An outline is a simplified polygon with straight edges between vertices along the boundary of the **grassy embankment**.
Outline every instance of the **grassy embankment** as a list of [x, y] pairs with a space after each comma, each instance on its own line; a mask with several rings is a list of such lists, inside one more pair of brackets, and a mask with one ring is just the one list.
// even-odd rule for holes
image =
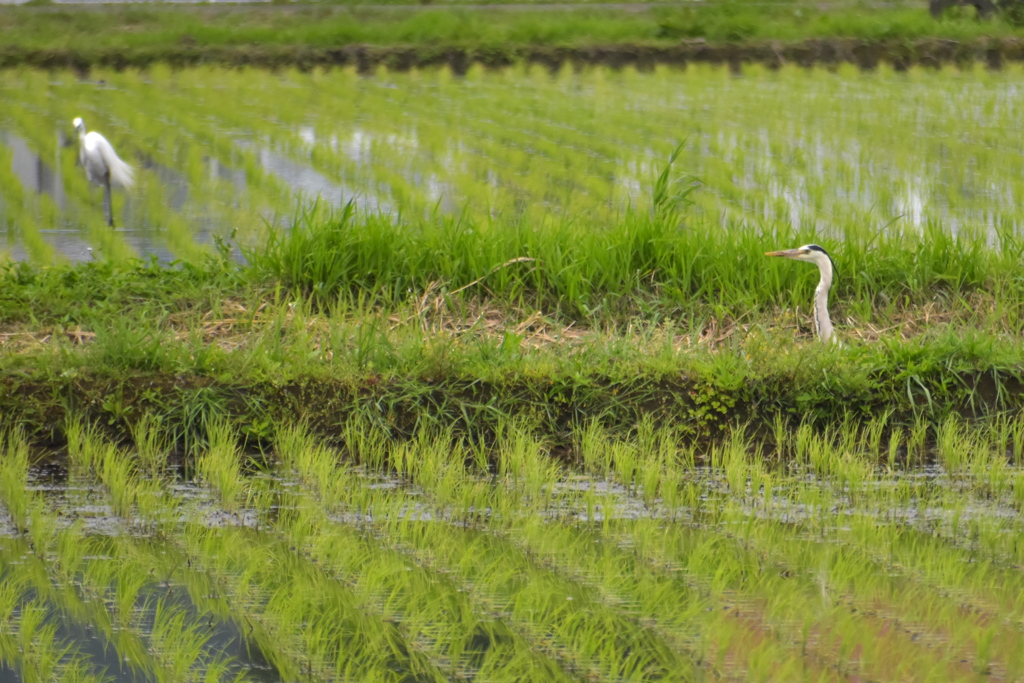
[[218, 258], [174, 267], [96, 263], [40, 269], [21, 263], [4, 268], [0, 312], [4, 321], [0, 412], [8, 424], [23, 422], [36, 437], [61, 439], [59, 425], [68, 410], [81, 411], [124, 436], [146, 412], [159, 416], [181, 441], [212, 416], [231, 418], [248, 436], [261, 440], [280, 419], [305, 418], [314, 429], [330, 432], [354, 414], [407, 435], [424, 423], [455, 427], [469, 433], [490, 433], [500, 421], [523, 418], [541, 432], [562, 441], [572, 425], [595, 418], [614, 430], [629, 430], [645, 415], [703, 438], [738, 420], [762, 429], [776, 423], [891, 415], [896, 423], [937, 422], [952, 412], [981, 415], [1020, 408], [1024, 288], [1019, 272], [1024, 244], [1012, 230], [996, 234], [996, 245], [970, 231], [853, 228], [828, 243], [840, 268], [831, 306], [846, 347], [824, 349], [811, 338], [807, 313], [818, 274], [812, 265], [767, 259], [765, 249], [802, 244], [813, 238], [781, 227], [723, 229], [697, 218], [682, 224], [666, 199], [655, 213], [633, 212], [606, 229], [571, 221], [514, 225], [450, 219], [404, 223], [378, 217], [312, 216], [249, 253], [250, 266]]
[[658, 6], [635, 9], [587, 7], [530, 10], [527, 4], [504, 9], [421, 8], [413, 4], [389, 8], [328, 4], [298, 6], [194, 7], [0, 7], [0, 66], [27, 64], [47, 68], [103, 66], [143, 66], [162, 61], [181, 65], [203, 63], [271, 65], [355, 64], [368, 70], [381, 63], [396, 68], [447, 62], [459, 71], [475, 61], [498, 66], [522, 59], [555, 65], [567, 61], [616, 64], [695, 61], [761, 61], [769, 64], [850, 61], [871, 67], [882, 59], [899, 65], [974, 60], [1024, 59], [1020, 41], [1024, 29], [1000, 17], [979, 21], [962, 11], [934, 20], [923, 4], [861, 7], [850, 5], [824, 7], [802, 3], [746, 4], [738, 1], [681, 8]]

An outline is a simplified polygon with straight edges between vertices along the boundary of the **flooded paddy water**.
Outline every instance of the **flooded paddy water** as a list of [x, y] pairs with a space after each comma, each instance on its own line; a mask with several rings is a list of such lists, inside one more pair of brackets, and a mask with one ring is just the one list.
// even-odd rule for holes
[[244, 453], [228, 426], [211, 424], [205, 443], [183, 458], [172, 458], [154, 422], [142, 425], [138, 449], [122, 449], [79, 421], [67, 424], [68, 450], [39, 458], [15, 433], [5, 437], [0, 465], [0, 660], [10, 681], [458, 681], [898, 680], [902, 681], [1019, 680], [1024, 673], [1022, 508], [1024, 421], [1007, 419], [971, 428], [951, 418], [930, 437], [926, 427], [886, 431], [885, 421], [777, 433], [771, 447], [737, 431], [720, 446], [697, 453], [670, 431], [642, 425], [634, 438], [614, 438], [593, 425], [577, 430], [571, 455], [559, 456], [521, 427], [509, 426], [493, 448], [453, 439], [450, 433], [425, 431], [412, 441], [394, 442], [377, 428], [356, 421], [343, 427], [341, 444], [324, 443], [300, 429], [281, 428], [271, 454]]
[[[477, 67], [461, 78], [444, 69], [360, 76], [349, 69], [310, 73], [220, 69], [95, 71], [86, 80], [70, 72], [4, 71], [0, 82], [0, 250], [14, 258], [45, 262], [90, 259], [99, 251], [114, 259], [153, 254], [163, 260], [190, 258], [209, 246], [213, 235], [237, 234], [242, 241], [255, 241], [267, 223], [287, 225], [299, 204], [317, 198], [333, 207], [352, 201], [361, 211], [386, 213], [412, 220], [442, 214], [543, 221], [557, 215], [608, 225], [629, 207], [647, 205], [654, 180], [674, 146], [685, 142], [677, 167], [702, 181], [697, 211], [722, 225], [788, 223], [826, 233], [855, 225], [882, 227], [898, 220], [912, 227], [938, 221], [956, 230], [1019, 228], [1024, 164], [1022, 68], [877, 71], [745, 67], [741, 76], [708, 65], [683, 70], [615, 71], [600, 68], [552, 73], [538, 67], [487, 71]], [[111, 141], [119, 154], [137, 169], [137, 187], [129, 192], [115, 191], [116, 230], [104, 226], [101, 189], [86, 182], [70, 122], [76, 115]]]

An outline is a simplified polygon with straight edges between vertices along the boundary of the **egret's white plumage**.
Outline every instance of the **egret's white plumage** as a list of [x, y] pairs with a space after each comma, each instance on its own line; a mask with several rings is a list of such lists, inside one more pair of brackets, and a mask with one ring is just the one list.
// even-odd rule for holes
[[818, 266], [821, 276], [815, 292], [814, 307], [814, 316], [815, 328], [822, 342], [837, 341], [828, 311], [828, 293], [833, 280], [834, 270], [834, 265], [828, 253], [821, 247], [815, 244], [809, 244], [798, 248], [780, 251], [767, 252], [766, 255], [782, 257], [814, 263]]
[[104, 186], [106, 191], [106, 203], [109, 225], [113, 227], [113, 212], [111, 194], [111, 185], [127, 189], [132, 187], [134, 183], [133, 169], [118, 156], [109, 142], [98, 132], [87, 132], [82, 118], [75, 118], [73, 123], [80, 142], [80, 160], [90, 182]]

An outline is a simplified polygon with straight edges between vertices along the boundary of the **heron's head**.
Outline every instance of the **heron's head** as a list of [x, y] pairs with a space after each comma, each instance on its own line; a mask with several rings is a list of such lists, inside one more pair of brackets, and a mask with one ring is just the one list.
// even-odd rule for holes
[[831, 259], [827, 252], [821, 247], [815, 244], [809, 244], [797, 248], [779, 251], [766, 252], [766, 256], [782, 257], [819, 264], [827, 261], [831, 266]]
[[85, 129], [84, 121], [80, 117], [76, 117], [73, 121], [73, 125], [77, 133], [84, 133]]
[[837, 272], [831, 257], [823, 248], [815, 244], [809, 244], [794, 249], [766, 252], [767, 256], [785, 257], [795, 260], [810, 262], [816, 264], [819, 268], [825, 288], [829, 288]]

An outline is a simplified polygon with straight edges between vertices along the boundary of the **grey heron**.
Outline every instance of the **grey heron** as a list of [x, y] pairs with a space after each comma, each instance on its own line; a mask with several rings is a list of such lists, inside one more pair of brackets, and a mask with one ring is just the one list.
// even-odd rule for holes
[[816, 264], [820, 272], [820, 280], [815, 291], [814, 304], [814, 319], [816, 331], [822, 342], [837, 341], [828, 311], [828, 293], [833, 280], [834, 270], [834, 265], [830, 256], [823, 248], [815, 244], [808, 244], [795, 249], [767, 252], [767, 256], [783, 257]]
[[132, 187], [134, 183], [133, 169], [126, 163], [120, 159], [109, 142], [98, 132], [87, 132], [82, 118], [75, 118], [73, 122], [80, 144], [80, 160], [89, 181], [105, 187], [105, 199], [109, 226], [114, 227], [111, 187], [112, 184], [126, 189]]

